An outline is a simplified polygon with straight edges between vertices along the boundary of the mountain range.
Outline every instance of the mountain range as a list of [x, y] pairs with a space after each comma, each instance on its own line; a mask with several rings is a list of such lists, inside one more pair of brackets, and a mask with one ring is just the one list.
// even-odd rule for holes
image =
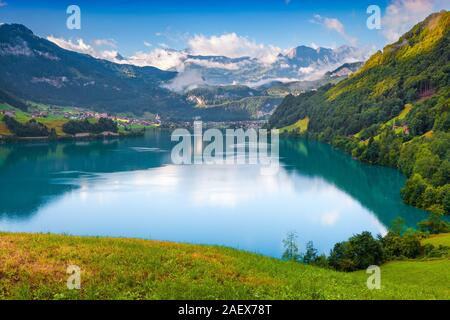
[[267, 63], [255, 58], [247, 57], [231, 58], [223, 56], [204, 56], [192, 55], [187, 51], [170, 51], [178, 56], [180, 60], [179, 65], [170, 69], [174, 71], [180, 68], [190, 76], [172, 86], [176, 91], [185, 91], [200, 85], [225, 85], [238, 84], [256, 87], [273, 82], [279, 82], [308, 81], [320, 79], [327, 72], [333, 70], [345, 63], [362, 61], [368, 58], [367, 52], [350, 46], [344, 46], [334, 49], [320, 47], [315, 49], [307, 46], [300, 46], [290, 50], [285, 54], [279, 54], [274, 61]]
[[[54, 43], [37, 36], [25, 26], [17, 24], [2, 24], [0, 30], [0, 102], [10, 103], [23, 109], [28, 101], [51, 105], [83, 107], [111, 113], [159, 114], [168, 119], [191, 119], [199, 115], [206, 120], [243, 120], [257, 117], [258, 112], [264, 109], [264, 113], [270, 113], [290, 90], [267, 92], [268, 88], [293, 80], [305, 79], [314, 75], [323, 80], [324, 73], [345, 62], [354, 60], [358, 53], [357, 49], [345, 46], [337, 49], [298, 47], [284, 54], [278, 55], [276, 61], [270, 64], [265, 64], [256, 59], [247, 57], [233, 58], [221, 56], [202, 56], [186, 54], [183, 59], [183, 71], [163, 70], [149, 66], [139, 66], [127, 64], [127, 58], [119, 55], [114, 58], [114, 62], [95, 58], [89, 55], [63, 49]], [[221, 86], [219, 90], [214, 89], [208, 93], [217, 91], [220, 96], [212, 99], [216, 108], [204, 108], [196, 102], [189, 90], [197, 88], [212, 88]], [[309, 83], [303, 88], [311, 89], [329, 80]], [[245, 85], [246, 88], [237, 97], [232, 93]], [[223, 90], [231, 92], [224, 95]], [[245, 90], [248, 94], [242, 95]]]
[[250, 87], [242, 85], [229, 85], [213, 86], [202, 85], [190, 90], [185, 93], [186, 100], [196, 104], [197, 108], [226, 108], [227, 111], [234, 114], [245, 110], [252, 119], [266, 118], [270, 116], [286, 95], [291, 94], [297, 95], [307, 91], [316, 89], [324, 85], [331, 83], [337, 83], [346, 78], [356, 71], [362, 66], [362, 62], [347, 63], [334, 70], [328, 72], [319, 79], [308, 81], [308, 80], [289, 82], [273, 81], [257, 87]]
[[103, 60], [96, 59], [88, 55], [72, 52], [61, 48], [51, 42], [36, 36], [32, 31], [21, 25], [11, 24], [0, 25], [0, 88], [9, 94], [20, 98], [25, 101], [32, 101], [55, 105], [88, 107], [99, 110], [106, 110], [112, 112], [122, 112], [128, 110], [138, 113], [146, 111], [164, 111], [169, 114], [176, 114], [178, 109], [185, 108], [187, 104], [176, 94], [169, 90], [162, 88], [161, 84], [176, 77], [176, 72], [163, 71], [153, 67], [140, 67], [118, 64]]

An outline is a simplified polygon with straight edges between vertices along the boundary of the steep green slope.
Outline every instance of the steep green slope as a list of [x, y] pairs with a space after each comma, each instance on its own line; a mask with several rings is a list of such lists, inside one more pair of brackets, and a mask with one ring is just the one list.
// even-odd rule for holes
[[[366, 284], [368, 276], [364, 271], [345, 273], [284, 261], [222, 247], [202, 246], [130, 239], [120, 239], [89, 237], [76, 237], [36, 234], [0, 234], [0, 299], [251, 299], [255, 300], [264, 299], [448, 299], [450, 295], [448, 281], [449, 259], [390, 262], [381, 266], [381, 290], [368, 290]], [[66, 272], [68, 265], [75, 265], [81, 268], [81, 290], [68, 290], [66, 286], [68, 276]]]
[[10, 106], [23, 110], [26, 110], [28, 106], [23, 102], [19, 99], [8, 93], [3, 90], [0, 89], [0, 103], [9, 105]]
[[161, 84], [175, 77], [177, 73], [164, 71], [151, 67], [140, 67], [112, 63], [108, 61], [96, 59], [90, 56], [62, 49], [53, 43], [37, 36], [23, 25], [13, 24], [2, 24], [0, 28], [0, 88], [12, 96], [18, 97], [25, 101], [33, 101], [52, 105], [73, 106], [85, 107], [101, 111], [114, 112], [133, 112], [138, 115], [148, 111], [174, 117], [181, 117], [192, 113], [192, 107], [184, 101], [181, 96], [161, 87]]
[[267, 85], [267, 93], [271, 95], [278, 95], [285, 96], [289, 94], [297, 95], [307, 91], [313, 90], [325, 85], [330, 84], [335, 84], [345, 79], [354, 72], [358, 70], [363, 64], [362, 62], [356, 62], [352, 63], [346, 63], [333, 70], [326, 73], [320, 78], [316, 80], [306, 80], [284, 83], [275, 83]]
[[231, 120], [241, 120], [258, 119], [264, 117], [266, 117], [280, 104], [283, 99], [279, 97], [267, 96], [258, 96], [256, 97], [247, 97], [239, 100], [226, 102], [221, 104], [210, 106], [206, 108], [209, 112], [215, 110], [222, 113], [221, 119], [222, 121]]
[[443, 11], [433, 14], [415, 26], [395, 43], [387, 46], [384, 50], [373, 55], [361, 69], [347, 79], [334, 86], [330, 85], [321, 88], [315, 92], [309, 92], [296, 97], [288, 96], [274, 113], [269, 122], [269, 126], [280, 128], [291, 125], [301, 119], [309, 118], [307, 136], [329, 142], [350, 152], [355, 157], [364, 161], [397, 167], [410, 178], [403, 192], [404, 199], [408, 203], [438, 213], [450, 213], [450, 60], [450, 12]]
[[226, 103], [233, 101], [240, 100], [244, 98], [255, 96], [260, 96], [264, 93], [262, 92], [243, 85], [229, 85], [227, 86], [206, 86], [200, 87], [193, 89], [186, 93], [187, 99], [196, 103], [198, 107], [204, 107], [218, 105]]
[[266, 119], [281, 102], [283, 98], [279, 96], [271, 96], [266, 93], [265, 89], [255, 89], [242, 85], [231, 85], [227, 86], [205, 86], [190, 90], [186, 94], [186, 100], [196, 104], [197, 111], [201, 113], [204, 120], [234, 121], [239, 120], [259, 119], [265, 117]]

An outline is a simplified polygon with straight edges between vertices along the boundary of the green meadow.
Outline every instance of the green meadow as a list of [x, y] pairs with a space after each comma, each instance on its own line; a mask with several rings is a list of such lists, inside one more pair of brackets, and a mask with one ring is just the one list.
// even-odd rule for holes
[[[363, 271], [344, 273], [302, 264], [284, 261], [223, 247], [180, 244], [147, 240], [65, 236], [61, 235], [0, 233], [0, 299], [450, 299], [450, 259], [397, 261], [381, 265], [381, 290], [369, 290], [366, 285], [368, 275]], [[78, 265], [81, 269], [81, 290], [68, 290], [66, 284], [69, 276], [66, 272], [68, 265]], [[426, 240], [438, 245], [450, 242], [450, 233]]]

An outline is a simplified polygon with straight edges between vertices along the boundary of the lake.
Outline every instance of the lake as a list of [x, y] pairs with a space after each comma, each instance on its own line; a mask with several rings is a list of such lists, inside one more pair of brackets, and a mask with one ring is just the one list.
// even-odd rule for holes
[[170, 140], [170, 132], [156, 130], [148, 132], [143, 137], [98, 141], [24, 143], [0, 145], [0, 231], [60, 233], [79, 235], [130, 237], [200, 244], [223, 245], [279, 258], [283, 252], [282, 241], [288, 232], [297, 231], [302, 250], [306, 242], [311, 240], [320, 252], [328, 253], [334, 244], [362, 231], [384, 234], [394, 218], [402, 216], [408, 225], [413, 227], [427, 216], [425, 212], [403, 204], [399, 192], [406, 178], [395, 169], [367, 165], [354, 160], [348, 155], [325, 144], [301, 139], [280, 139], [280, 169], [276, 175], [262, 176], [258, 165], [172, 165], [170, 154], [173, 144]]

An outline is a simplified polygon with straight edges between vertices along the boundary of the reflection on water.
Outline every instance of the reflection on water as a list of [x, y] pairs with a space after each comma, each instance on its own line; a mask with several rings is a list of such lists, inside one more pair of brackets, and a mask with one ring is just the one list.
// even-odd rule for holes
[[280, 141], [281, 169], [276, 176], [262, 176], [258, 166], [210, 166], [206, 165], [176, 166], [170, 164], [171, 143], [169, 133], [157, 131], [147, 134], [146, 137], [109, 141], [4, 145], [0, 147], [0, 230], [7, 231], [51, 232], [84, 235], [102, 235], [136, 237], [185, 242], [224, 245], [279, 257], [282, 251], [281, 242], [288, 231], [298, 231], [302, 243], [312, 239], [320, 251], [328, 251], [335, 242], [345, 239], [357, 232], [367, 230], [375, 233], [383, 233], [394, 218], [401, 215], [411, 227], [425, 217], [425, 212], [403, 205], [398, 192], [404, 183], [404, 177], [395, 170], [362, 164], [324, 144], [302, 140], [285, 139]]

